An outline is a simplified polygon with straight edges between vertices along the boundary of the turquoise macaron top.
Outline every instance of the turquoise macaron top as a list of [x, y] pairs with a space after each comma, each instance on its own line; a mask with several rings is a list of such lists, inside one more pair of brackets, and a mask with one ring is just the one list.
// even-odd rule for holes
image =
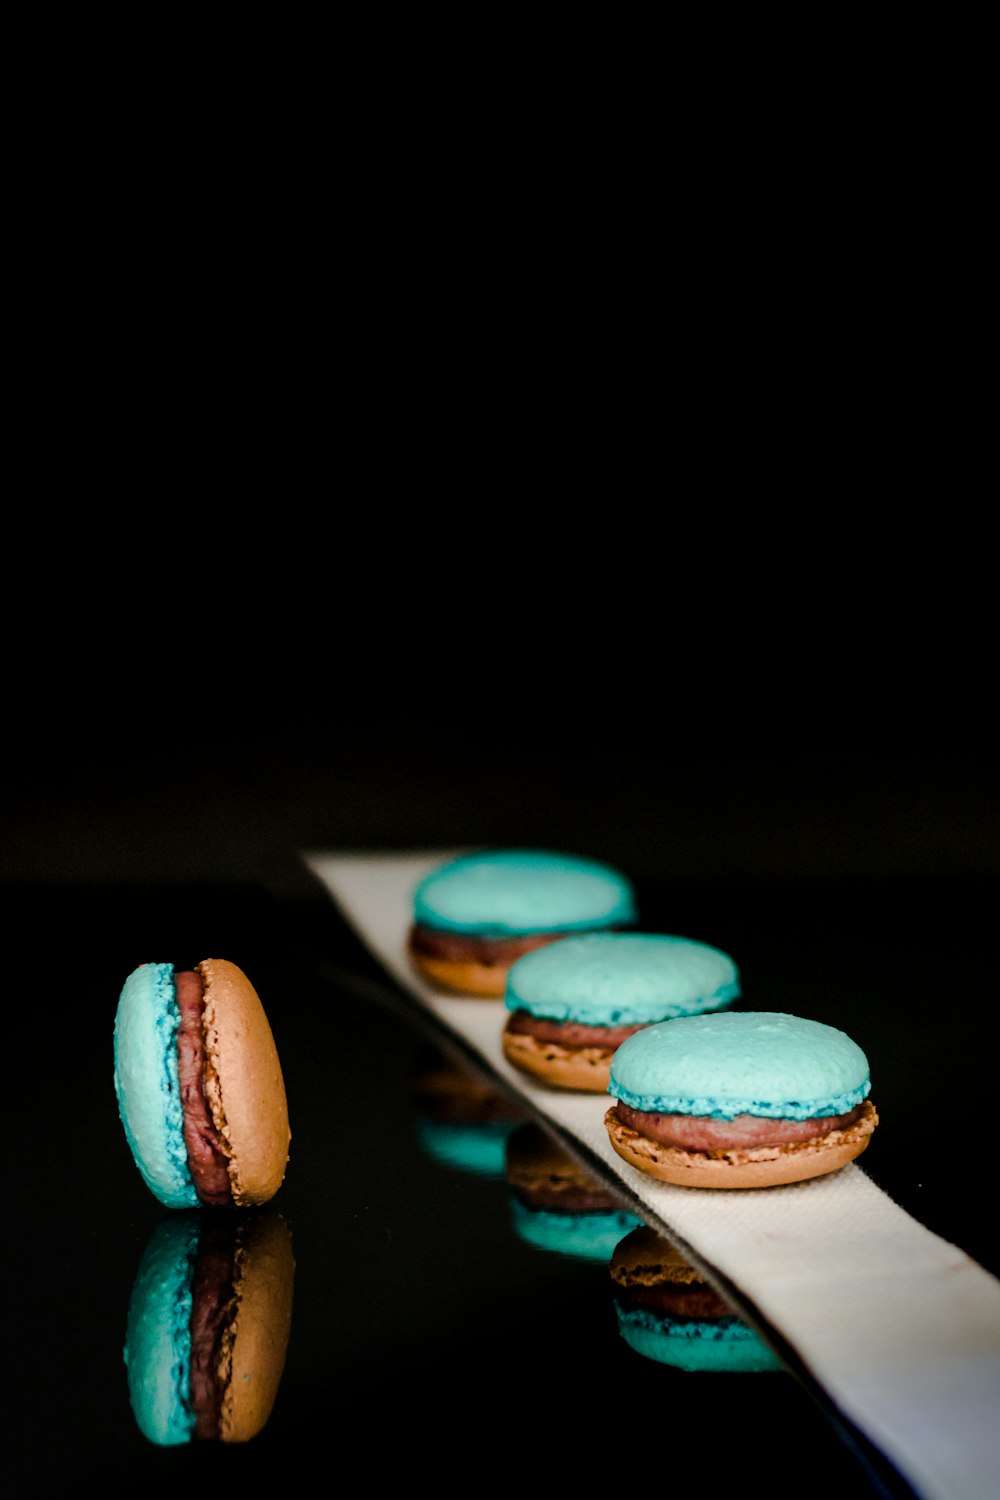
[[190, 1442], [196, 1420], [190, 1401], [192, 1280], [200, 1230], [200, 1216], [183, 1214], [163, 1219], [149, 1239], [134, 1282], [129, 1304], [124, 1352], [130, 1402], [138, 1427], [151, 1442], [166, 1447]]
[[181, 1019], [175, 991], [173, 964], [145, 962], [127, 977], [119, 998], [114, 1027], [114, 1081], [119, 1113], [133, 1158], [148, 1187], [167, 1208], [194, 1208], [201, 1204], [189, 1169], [183, 1131], [183, 1108], [180, 1096], [176, 1043]]
[[458, 1122], [433, 1120], [425, 1118], [417, 1121], [417, 1137], [424, 1150], [433, 1158], [447, 1165], [476, 1176], [503, 1178], [507, 1138], [515, 1127], [515, 1121]]
[[646, 1112], [693, 1115], [730, 1120], [742, 1114], [799, 1120], [845, 1113], [867, 1098], [870, 1088], [869, 1063], [863, 1050], [842, 1031], [824, 1023], [784, 1013], [723, 1011], [665, 1021], [641, 1029], [620, 1045], [612, 1058], [608, 1092], [631, 1108]]
[[417, 925], [445, 931], [497, 937], [626, 925], [636, 920], [635, 894], [626, 876], [598, 860], [532, 849], [499, 849], [461, 855], [434, 869], [419, 883], [414, 894], [414, 920]]
[[697, 941], [671, 935], [615, 932], [573, 935], [519, 958], [508, 972], [504, 1000], [508, 1010], [525, 1010], [538, 1017], [594, 1025], [643, 1025], [726, 1007], [740, 995], [740, 980], [735, 962], [719, 949]]
[[512, 1227], [519, 1238], [539, 1249], [564, 1256], [607, 1263], [620, 1239], [643, 1222], [627, 1210], [600, 1210], [572, 1213], [529, 1207], [512, 1193], [509, 1202]]

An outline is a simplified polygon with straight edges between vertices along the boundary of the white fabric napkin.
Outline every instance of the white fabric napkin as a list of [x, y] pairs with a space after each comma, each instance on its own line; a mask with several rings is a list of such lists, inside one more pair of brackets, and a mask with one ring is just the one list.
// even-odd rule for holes
[[646, 1177], [613, 1152], [603, 1122], [609, 1097], [552, 1090], [511, 1068], [501, 1051], [500, 1036], [507, 1013], [503, 1001], [441, 996], [415, 973], [405, 952], [414, 888], [423, 875], [459, 850], [393, 854], [305, 851], [302, 857], [355, 930], [392, 977], [470, 1046], [536, 1110], [593, 1153], [643, 1206], [642, 1212], [726, 1290], [766, 1337], [772, 1332], [785, 1340], [827, 1398], [879, 1447], [925, 1500], [995, 1500], [1000, 1492], [1000, 1282], [963, 1252], [914, 1220], [873, 1183], [858, 1163], [805, 1183], [760, 1190], [726, 1191], [680, 1188]]

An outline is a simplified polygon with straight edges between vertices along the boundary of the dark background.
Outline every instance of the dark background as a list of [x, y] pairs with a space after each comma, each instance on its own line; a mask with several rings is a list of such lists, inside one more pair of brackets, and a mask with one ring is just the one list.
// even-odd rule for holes
[[[864, 1166], [908, 1211], [997, 1271], [1000, 1267], [984, 1204], [977, 1144], [993, 1127], [1000, 802], [983, 611], [944, 640], [925, 610], [919, 631], [897, 607], [881, 614], [857, 573], [804, 612], [807, 585], [732, 598], [701, 557], [680, 603], [669, 594], [672, 564], [642, 569], [642, 605], [630, 606], [616, 555], [606, 560], [612, 595], [592, 558], [585, 578], [567, 566], [554, 601], [538, 567], [494, 598], [435, 587], [426, 555], [417, 582], [387, 601], [367, 554], [343, 550], [269, 591], [262, 565], [245, 572], [153, 567], [137, 559], [34, 661], [12, 652], [13, 714], [9, 725], [2, 826], [13, 1146], [7, 1165], [8, 1253], [19, 1282], [7, 1335], [20, 1353], [14, 1460], [44, 1493], [88, 1493], [125, 1478], [153, 1491], [188, 1471], [262, 1483], [365, 1433], [390, 1482], [405, 1483], [415, 1458], [489, 1465], [499, 1482], [520, 1483], [524, 1461], [551, 1462], [551, 1435], [585, 1411], [605, 1437], [587, 1469], [588, 1483], [615, 1478], [622, 1391], [648, 1390], [651, 1411], [671, 1410], [674, 1431], [703, 1422], [706, 1405], [730, 1405], [732, 1444], [716, 1458], [721, 1483], [759, 1450], [757, 1377], [709, 1377], [711, 1388], [638, 1360], [614, 1335], [604, 1268], [540, 1254], [510, 1233], [503, 1183], [463, 1176], [423, 1157], [414, 1140], [411, 1097], [426, 1037], [303, 868], [301, 849], [393, 850], [496, 844], [558, 848], [607, 859], [633, 876], [646, 926], [718, 943], [739, 961], [746, 1007], [795, 1011], [843, 1026], [868, 1052], [881, 1121]], [[117, 1120], [110, 1071], [116, 997], [129, 971], [146, 961], [226, 956], [246, 969], [268, 1007], [286, 1075], [294, 1136], [289, 1173], [274, 1206], [290, 1220], [297, 1259], [296, 1308], [285, 1375], [271, 1423], [245, 1451], [156, 1450], [134, 1428], [120, 1355], [129, 1291], [145, 1242], [163, 1213], [135, 1172]], [[768, 1405], [788, 1435], [778, 1466], [819, 1451], [828, 1488], [903, 1494], [905, 1487], [819, 1404], [800, 1370], [769, 1386]], [[547, 1420], [524, 1432], [539, 1393]]]

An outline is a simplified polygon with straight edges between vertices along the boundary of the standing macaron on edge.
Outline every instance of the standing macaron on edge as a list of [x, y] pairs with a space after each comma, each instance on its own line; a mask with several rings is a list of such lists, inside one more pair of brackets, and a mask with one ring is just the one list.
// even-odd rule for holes
[[128, 975], [119, 997], [114, 1026], [114, 1084], [120, 1119], [136, 1166], [151, 1192], [167, 1207], [251, 1206], [271, 1200], [285, 1177], [291, 1136], [284, 1080], [273, 1034], [258, 994], [243, 970], [227, 960], [206, 959], [186, 971], [167, 963], [143, 963]]

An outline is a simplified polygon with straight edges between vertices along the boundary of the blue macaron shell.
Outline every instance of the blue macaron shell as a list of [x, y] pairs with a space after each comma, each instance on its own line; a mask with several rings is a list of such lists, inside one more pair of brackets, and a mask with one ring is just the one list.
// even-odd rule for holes
[[633, 887], [622, 874], [601, 862], [571, 855], [536, 850], [510, 849], [478, 852], [457, 857], [428, 874], [417, 887], [414, 896], [414, 923], [443, 931], [498, 937], [546, 932], [568, 932], [589, 928], [627, 925], [637, 919]]
[[619, 1332], [628, 1345], [645, 1357], [690, 1372], [741, 1373], [784, 1370], [782, 1362], [755, 1330], [736, 1318], [705, 1320], [673, 1319], [641, 1309], [624, 1309], [616, 1302], [615, 1306]]
[[417, 1121], [416, 1128], [418, 1141], [430, 1157], [446, 1165], [476, 1176], [503, 1178], [507, 1140], [515, 1126], [514, 1121], [497, 1121], [473, 1123], [438, 1121], [425, 1118]]
[[131, 1152], [139, 1170], [151, 1191], [168, 1208], [198, 1207], [200, 1201], [189, 1170], [183, 1132], [183, 1114], [178, 1075], [176, 1045], [180, 1019], [171, 964], [149, 963], [141, 965], [127, 977], [119, 999], [114, 1028], [114, 1080], [119, 1112]]
[[149, 1441], [164, 1447], [190, 1442], [196, 1419], [190, 1400], [192, 1279], [200, 1229], [198, 1217], [184, 1214], [162, 1220], [149, 1240], [133, 1285], [128, 1312], [124, 1358], [127, 1368], [129, 1398], [137, 1424]]
[[523, 1009], [538, 1017], [594, 1025], [644, 1025], [672, 1018], [715, 1010], [731, 1003], [740, 995], [739, 973], [730, 956], [709, 945], [677, 936], [618, 932], [570, 936], [519, 958], [509, 970], [504, 998], [508, 1010]]
[[527, 1206], [515, 1195], [511, 1195], [509, 1202], [512, 1226], [519, 1238], [541, 1250], [578, 1259], [608, 1263], [619, 1242], [643, 1221], [625, 1210], [609, 1210], [572, 1213], [562, 1213]]
[[608, 1092], [628, 1106], [646, 1112], [693, 1115], [729, 1120], [740, 1114], [799, 1120], [845, 1113], [866, 1098], [870, 1090], [869, 1064], [863, 1050], [842, 1031], [820, 1022], [783, 1013], [724, 1011], [658, 1023], [633, 1034], [616, 1050], [611, 1065]]

